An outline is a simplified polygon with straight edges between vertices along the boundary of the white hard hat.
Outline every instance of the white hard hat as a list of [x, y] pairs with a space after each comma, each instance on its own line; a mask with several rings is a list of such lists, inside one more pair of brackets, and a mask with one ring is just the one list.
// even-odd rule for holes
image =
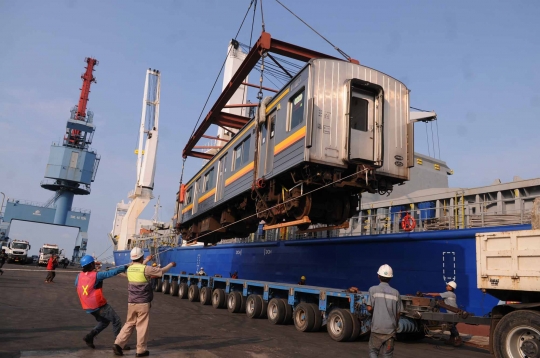
[[389, 265], [385, 264], [381, 266], [380, 267], [377, 273], [378, 275], [383, 277], [392, 278], [393, 276], [393, 271], [391, 267]]
[[457, 285], [455, 281], [451, 281], [446, 284], [454, 289], [458, 288], [457, 287]]
[[131, 260], [137, 260], [143, 256], [144, 254], [143, 250], [140, 248], [136, 247], [131, 250], [130, 256]]
[[203, 267], [200, 267], [200, 270], [203, 270]]

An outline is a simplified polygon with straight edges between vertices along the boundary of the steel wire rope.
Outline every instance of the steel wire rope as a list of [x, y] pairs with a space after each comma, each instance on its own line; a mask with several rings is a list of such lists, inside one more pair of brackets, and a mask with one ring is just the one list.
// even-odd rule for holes
[[108, 251], [113, 245], [112, 243], [106, 250], [96, 257], [96, 260]]
[[[202, 116], [210, 98], [213, 92], [221, 74], [226, 63], [228, 57], [230, 53], [232, 47], [230, 47], [228, 52], [223, 63], [219, 72], [209, 93], [202, 110], [190, 136], [190, 138], [192, 137], [196, 130], [198, 124]], [[237, 32], [235, 36], [235, 40], [237, 38], [240, 32], [250, 10], [255, 0], [252, 0]]]
[[278, 0], [274, 0], [283, 7], [294, 16], [303, 23], [314, 32], [318, 35], [329, 44], [337, 51], [348, 60], [350, 61], [351, 59], [352, 58], [343, 51], [336, 46], [322, 35], [318, 32], [306, 22], [297, 15]]

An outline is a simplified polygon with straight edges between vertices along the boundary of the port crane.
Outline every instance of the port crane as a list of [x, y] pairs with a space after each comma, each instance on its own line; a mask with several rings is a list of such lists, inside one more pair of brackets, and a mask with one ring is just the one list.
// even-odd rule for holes
[[117, 205], [115, 218], [110, 236], [116, 246], [114, 250], [123, 250], [128, 248], [131, 240], [136, 233], [138, 218], [149, 202], [153, 197], [154, 180], [156, 165], [156, 159], [158, 144], [159, 116], [160, 90], [160, 71], [153, 69], [147, 69], [146, 76], [143, 99], [141, 120], [139, 132], [138, 147], [135, 151], [137, 155], [136, 175], [137, 173], [135, 188], [128, 195], [130, 202], [126, 204], [123, 201]]

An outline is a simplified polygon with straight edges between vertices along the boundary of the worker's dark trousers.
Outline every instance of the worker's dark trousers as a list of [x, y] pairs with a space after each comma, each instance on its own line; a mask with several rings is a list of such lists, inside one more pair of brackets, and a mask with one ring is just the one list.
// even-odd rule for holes
[[93, 330], [93, 336], [95, 336], [108, 327], [112, 321], [113, 327], [113, 331], [115, 339], [119, 333], [122, 327], [122, 324], [120, 318], [114, 310], [109, 304], [106, 304], [97, 310], [91, 313], [95, 318], [98, 323]]
[[46, 278], [46, 281], [52, 282], [55, 276], [55, 271], [49, 271]]
[[449, 328], [450, 333], [451, 337], [458, 337], [460, 336], [458, 331], [456, 327], [456, 324], [451, 324], [451, 326]]

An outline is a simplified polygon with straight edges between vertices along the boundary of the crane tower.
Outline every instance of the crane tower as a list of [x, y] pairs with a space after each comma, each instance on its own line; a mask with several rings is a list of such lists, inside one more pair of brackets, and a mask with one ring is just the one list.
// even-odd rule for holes
[[116, 213], [111, 236], [118, 250], [123, 250], [128, 248], [131, 240], [136, 233], [137, 221], [141, 213], [153, 197], [154, 180], [156, 165], [156, 158], [158, 142], [159, 109], [160, 97], [160, 71], [153, 69], [147, 69], [143, 98], [141, 121], [140, 125], [138, 147], [135, 151], [137, 155], [136, 175], [136, 184], [134, 189], [127, 196], [132, 200], [127, 204], [122, 202], [117, 205]]

